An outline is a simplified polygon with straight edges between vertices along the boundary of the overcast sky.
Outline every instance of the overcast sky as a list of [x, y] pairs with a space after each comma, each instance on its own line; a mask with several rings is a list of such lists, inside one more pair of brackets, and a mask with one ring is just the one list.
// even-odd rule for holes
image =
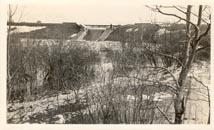
[[59, 0], [57, 3], [52, 0], [35, 0], [38, 2], [29, 2], [33, 0], [22, 0], [19, 4], [18, 11], [16, 15], [16, 22], [19, 18], [22, 11], [23, 13], [22, 17], [20, 21], [31, 22], [35, 22], [39, 20], [43, 22], [75, 22], [83, 24], [129, 24], [143, 22], [150, 22], [156, 20], [156, 22], [164, 22], [177, 21], [171, 17], [165, 17], [162, 15], [153, 12], [145, 6], [142, 0], [68, 0]]

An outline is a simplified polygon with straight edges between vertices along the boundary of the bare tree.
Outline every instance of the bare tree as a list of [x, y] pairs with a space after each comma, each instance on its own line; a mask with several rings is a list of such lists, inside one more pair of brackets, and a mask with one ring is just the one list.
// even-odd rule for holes
[[[171, 16], [179, 19], [179, 21], [182, 21], [186, 23], [186, 38], [184, 50], [183, 61], [181, 62], [178, 58], [174, 57], [172, 57], [182, 65], [181, 70], [177, 79], [176, 90], [176, 96], [174, 101], [175, 117], [174, 123], [177, 124], [181, 124], [183, 120], [182, 121], [182, 117], [185, 111], [185, 88], [186, 90], [185, 84], [187, 80], [188, 75], [198, 52], [210, 46], [211, 45], [204, 47], [200, 47], [200, 42], [202, 38], [206, 36], [209, 32], [211, 26], [210, 21], [202, 17], [204, 12], [204, 10], [208, 7], [200, 5], [198, 8], [198, 14], [193, 13], [192, 9], [193, 5], [188, 5], [187, 7], [173, 6], [162, 6], [148, 7], [154, 11], [159, 12], [159, 13], [167, 16]], [[182, 13], [186, 16], [185, 18], [176, 14], [163, 11], [163, 8], [173, 8]], [[205, 23], [207, 27], [205, 31], [203, 32], [201, 31], [201, 27], [202, 23]], [[197, 21], [196, 23], [191, 20], [192, 15], [197, 17]], [[164, 55], [170, 58], [172, 56]], [[208, 15], [209, 19], [210, 19], [210, 14]]]
[[[13, 29], [12, 28], [10, 24], [8, 27], [8, 29], [7, 34], [8, 32], [7, 41], [7, 77], [8, 93], [8, 97], [10, 97], [11, 93], [11, 85], [10, 87], [11, 80], [13, 76], [10, 74], [10, 68], [9, 70], [10, 66], [10, 65], [9, 61], [10, 63], [10, 59], [9, 52], [10, 54], [9, 49], [9, 45], [11, 42], [11, 38], [10, 34]], [[8, 8], [8, 22], [12, 22], [13, 20], [13, 18], [17, 11], [18, 7], [16, 4], [16, 6], [14, 10], [13, 10], [11, 5], [9, 3]], [[8, 99], [9, 101], [9, 98]]]
[[[8, 33], [7, 38], [7, 81], [8, 93], [7, 98], [9, 99], [7, 99], [8, 101], [11, 96], [12, 87], [11, 82], [12, 80], [16, 75], [21, 68], [21, 66], [17, 68], [17, 69], [12, 72], [10, 70], [11, 67], [9, 66], [11, 65], [10, 62], [10, 48], [13, 46], [14, 48], [14, 45], [12, 45], [11, 39], [12, 41], [12, 36], [11, 36], [13, 31], [17, 28], [16, 27], [12, 27], [10, 23], [14, 22], [15, 20], [16, 15], [17, 17], [17, 13], [19, 6], [17, 5], [13, 5], [9, 4], [8, 7], [8, 21], [6, 21], [10, 24], [8, 24], [7, 35]], [[23, 10], [22, 10], [20, 15], [19, 16], [18, 20], [19, 22], [22, 18], [23, 14]], [[27, 58], [29, 55], [30, 54], [27, 54]]]

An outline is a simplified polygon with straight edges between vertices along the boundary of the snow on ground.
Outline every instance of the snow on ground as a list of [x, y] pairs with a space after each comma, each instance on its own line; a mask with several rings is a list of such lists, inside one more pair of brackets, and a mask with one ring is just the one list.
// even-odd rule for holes
[[126, 32], [132, 32], [132, 30], [134, 29], [130, 28], [125, 31]]
[[88, 29], [93, 30], [106, 30], [106, 27], [101, 27], [89, 26], [84, 26]]
[[[28, 116], [37, 113], [45, 113], [47, 109], [56, 109], [58, 105], [62, 105], [66, 104], [65, 99], [70, 99], [74, 103], [74, 93], [70, 91], [69, 94], [63, 95], [65, 94], [59, 94], [57, 100], [57, 96], [53, 97], [45, 98], [40, 100], [29, 102], [10, 104], [8, 104], [8, 109], [11, 109], [11, 112], [8, 112], [8, 119], [13, 118], [18, 120], [13, 123], [18, 123], [20, 116], [24, 116], [27, 120]], [[186, 120], [185, 123], [206, 123], [208, 115], [208, 103], [205, 101], [200, 100], [201, 98], [204, 100], [204, 97], [193, 91], [189, 95], [192, 100], [187, 101], [187, 107], [185, 115]], [[88, 41], [80, 42], [79, 41], [73, 44], [78, 44], [79, 46], [90, 47], [90, 49], [100, 52], [101, 58], [101, 64], [96, 66], [97, 70], [100, 74], [107, 73], [104, 74], [104, 78], [110, 77], [110, 75], [113, 71], [113, 66], [111, 62], [105, 62], [106, 58], [104, 52], [101, 52], [102, 48], [106, 48], [114, 50], [120, 50], [122, 45], [118, 42], [100, 41], [102, 42], [86, 42]], [[190, 76], [194, 74], [196, 77], [206, 85], [209, 86], [209, 64], [205, 62], [201, 62], [193, 65]], [[131, 78], [123, 77], [119, 77], [113, 80], [116, 86], [117, 84], [120, 86], [126, 86], [129, 82], [129, 85], [136, 85], [136, 82], [130, 81]], [[153, 101], [162, 101], [165, 99], [173, 97], [171, 94], [162, 92], [155, 92]], [[201, 89], [201, 92], [206, 93], [206, 89], [201, 85], [192, 79], [189, 85], [194, 86], [194, 89]], [[103, 77], [98, 74], [96, 74], [98, 78], [92, 85], [88, 86], [88, 89], [94, 90], [94, 87], [99, 87], [98, 79]], [[173, 71], [174, 65], [168, 70], [172, 71], [177, 79], [179, 74], [180, 69]], [[166, 77], [167, 78], [161, 81], [164, 83], [170, 83], [174, 82], [172, 78]], [[42, 44], [43, 43], [52, 44], [58, 44], [53, 40], [43, 40]], [[135, 97], [132, 95], [127, 95], [127, 100], [134, 100]], [[130, 76], [134, 77], [138, 73], [133, 71]], [[148, 99], [148, 95], [143, 94], [144, 99]], [[63, 122], [63, 120], [59, 114], [59, 121]], [[73, 41], [67, 41], [67, 44], [69, 44]], [[82, 94], [87, 90], [82, 90], [81, 92]], [[101, 69], [104, 70], [105, 71], [101, 71]]]
[[[157, 93], [157, 91], [152, 97], [148, 95], [143, 94], [142, 96], [142, 100], [145, 100], [152, 99], [152, 100], [157, 102], [162, 101], [166, 99], [172, 98], [172, 95], [167, 93], [161, 92]], [[127, 95], [127, 100], [129, 101], [133, 101], [137, 98], [133, 95]]]
[[70, 38], [72, 38], [78, 35], [76, 34], [78, 33], [75, 33], [71, 35]]
[[17, 27], [16, 31], [19, 32], [29, 32], [35, 30], [42, 29], [43, 28], [47, 28], [45, 26], [39, 27], [30, 27], [24, 26], [20, 26], [18, 27]]
[[[46, 110], [55, 109], [57, 108], [57, 106], [65, 105], [66, 104], [65, 100], [68, 99], [72, 102], [74, 103], [75, 102], [74, 98], [74, 94], [71, 90], [70, 93], [68, 91], [69, 94], [58, 94], [58, 97], [56, 96], [51, 97], [29, 102], [17, 103], [13, 103], [15, 104], [10, 103], [8, 104], [8, 108], [13, 112], [8, 112], [7, 117], [9, 119], [15, 119], [14, 122], [14, 123], [18, 123], [20, 120], [19, 118], [23, 116], [24, 117], [24, 121], [23, 122], [30, 118], [28, 117], [36, 113], [45, 113], [48, 111]], [[80, 91], [80, 95], [81, 95], [83, 91]]]
[[[60, 106], [66, 104], [65, 99], [70, 99], [72, 102], [76, 101], [74, 99], [74, 95], [71, 91], [70, 93], [65, 95], [63, 94], [59, 94], [58, 97], [58, 101], [56, 95], [55, 97], [51, 97], [39, 100], [30, 102], [18, 103], [12, 104], [8, 104], [8, 107], [17, 111], [9, 112], [8, 113], [8, 119], [14, 118], [13, 119], [15, 120], [14, 123], [21, 123], [19, 122], [18, 122], [20, 117], [24, 116], [23, 120], [25, 120], [29, 119], [29, 116], [36, 113], [46, 113], [47, 108], [48, 109], [56, 109], [58, 105]], [[190, 98], [194, 98], [196, 100], [190, 100], [187, 102], [187, 106], [185, 116], [185, 123], [205, 123], [207, 122], [208, 114], [208, 103], [198, 99], [202, 98], [203, 97], [193, 91], [190, 95]], [[193, 71], [195, 76], [199, 77], [199, 79], [203, 81], [207, 84], [209, 83], [209, 76], [207, 73], [209, 72], [209, 68], [206, 63], [202, 63], [202, 65], [198, 65], [194, 64], [193, 66], [192, 73]], [[164, 92], [157, 92], [152, 96], [153, 101], [162, 101], [166, 99], [172, 98], [172, 95], [168, 93]], [[86, 90], [81, 90], [80, 94], [85, 92], [83, 91], [89, 91], [90, 88], [93, 89], [96, 89], [92, 87], [99, 87], [99, 84], [95, 85], [93, 85], [89, 86]], [[134, 95], [127, 95], [126, 100], [131, 102], [136, 99]], [[60, 119], [55, 122], [61, 123], [65, 121], [62, 115], [58, 115], [54, 117]], [[196, 88], [198, 87], [202, 87], [197, 83], [193, 81], [190, 84]], [[149, 95], [142, 94], [143, 100], [150, 99]], [[89, 107], [93, 108], [93, 105]], [[207, 91], [203, 91], [201, 92], [205, 92]], [[123, 81], [121, 82], [124, 82], [124, 78]]]
[[140, 29], [137, 28], [133, 31], [136, 32]]
[[169, 31], [164, 28], [163, 28], [161, 29], [160, 29], [156, 32], [158, 36], [159, 34], [159, 36], [165, 34], [166, 32], [166, 34], [171, 32]]
[[[185, 118], [184, 124], [185, 123], [191, 123], [202, 124], [206, 124], [208, 121], [209, 109], [208, 95], [208, 91], [206, 87], [210, 88], [210, 67], [209, 63], [203, 62], [199, 62], [201, 63], [195, 64], [193, 66], [190, 76], [193, 76], [197, 78], [199, 80], [197, 81], [192, 78], [190, 79], [189, 83], [191, 87], [191, 90], [188, 97], [187, 106], [184, 118]], [[202, 82], [205, 86], [204, 86], [200, 83], [198, 81]]]

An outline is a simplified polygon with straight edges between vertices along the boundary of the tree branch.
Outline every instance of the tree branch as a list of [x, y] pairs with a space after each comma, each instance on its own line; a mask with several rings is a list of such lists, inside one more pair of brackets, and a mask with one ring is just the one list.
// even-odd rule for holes
[[211, 100], [210, 102], [210, 92], [209, 87], [205, 85], [202, 81], [198, 80], [195, 76], [191, 76], [191, 78], [192, 78], [196, 81], [198, 82], [207, 89], [207, 95], [209, 108], [209, 115], [207, 123], [210, 124], [210, 112], [211, 114], [210, 110], [211, 112], [210, 104]]
[[205, 32], [200, 35], [196, 41], [198, 42], [202, 39], [201, 38], [207, 35], [211, 27], [211, 24], [209, 23]]
[[207, 86], [203, 83], [203, 82], [199, 80], [194, 76], [189, 76], [194, 79], [196, 79], [194, 80], [198, 82], [207, 89], [209, 87]]
[[18, 5], [16, 5], [14, 11], [12, 13], [12, 9], [9, 4], [10, 14], [11, 12], [10, 16], [13, 17], [15, 14], [18, 8]]
[[159, 106], [156, 106], [156, 107], [164, 117], [170, 124], [174, 124], [173, 123], [165, 113], [161, 110]]
[[191, 24], [196, 30], [198, 30], [197, 26], [192, 22], [188, 20], [186, 20], [186, 19], [179, 16], [175, 14], [167, 13], [164, 12], [159, 9], [161, 8], [156, 7], [156, 10], [160, 13], [164, 15], [172, 16], [180, 19]]
[[148, 49], [147, 48], [148, 51], [158, 55], [167, 57], [175, 60], [176, 62], [177, 60], [177, 63], [183, 67], [183, 64], [177, 57], [163, 53], [159, 52], [155, 52]]
[[174, 8], [183, 13], [186, 15], [186, 12], [176, 6], [173, 6]]
[[159, 68], [165, 70], [169, 75], [170, 73], [170, 75], [173, 79], [175, 83], [177, 88], [181, 87], [180, 86], [178, 82], [178, 81], [173, 73], [166, 68], [165, 67], [155, 66], [156, 67], [150, 66], [144, 66], [140, 68]]
[[208, 45], [197, 49], [196, 52], [197, 53], [198, 53], [203, 50], [211, 47], [209, 46], [211, 45]]
[[[177, 7], [178, 6], [173, 6], [174, 8], [185, 14], [187, 13], [180, 8], [186, 9], [187, 8], [179, 6]], [[196, 17], [198, 17], [198, 15], [194, 14], [196, 13], [191, 12], [192, 15]], [[208, 23], [205, 19], [201, 18], [202, 21], [206, 23]], [[206, 9], [206, 5], [205, 8], [202, 10], [205, 11]]]

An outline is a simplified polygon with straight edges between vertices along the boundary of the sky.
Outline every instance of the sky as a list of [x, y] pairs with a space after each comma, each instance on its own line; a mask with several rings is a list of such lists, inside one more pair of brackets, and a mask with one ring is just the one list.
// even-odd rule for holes
[[98, 5], [96, 4], [88, 6], [89, 5], [82, 5], [66, 4], [64, 5], [24, 5], [23, 7], [19, 7], [23, 9], [22, 21], [29, 21], [34, 22], [38, 20], [42, 21], [43, 22], [75, 22], [87, 24], [123, 24], [149, 21], [150, 17], [148, 13], [147, 9], [144, 8], [143, 5], [134, 5], [130, 6], [126, 5], [122, 5], [118, 6], [114, 5]]
[[[37, 2], [30, 0], [19, 0], [18, 6], [18, 10], [15, 17], [15, 21], [24, 22], [33, 22], [40, 21], [44, 23], [47, 22], [57, 23], [68, 22], [76, 22], [82, 24], [129, 24], [145, 22], [173, 22], [177, 20], [175, 18], [169, 17], [164, 16], [154, 12], [147, 8], [142, 0], [60, 0], [53, 2], [55, 0], [36, 0]], [[15, 5], [17, 4], [12, 4]]]

